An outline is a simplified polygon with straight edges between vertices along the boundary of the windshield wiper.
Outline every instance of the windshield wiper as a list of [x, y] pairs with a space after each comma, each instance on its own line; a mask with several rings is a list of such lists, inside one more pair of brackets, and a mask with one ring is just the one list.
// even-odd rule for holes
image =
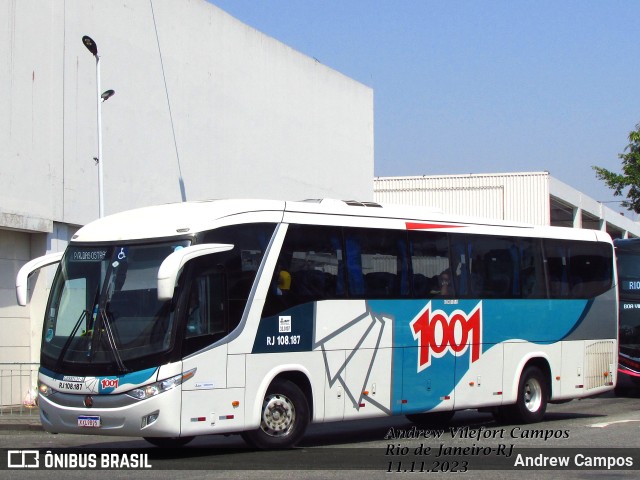
[[71, 332], [67, 338], [62, 348], [56, 364], [56, 370], [59, 370], [63, 362], [67, 352], [70, 346], [73, 341], [78, 330], [82, 322], [82, 320], [87, 318], [88, 312], [87, 310], [83, 310], [76, 322]]
[[125, 365], [118, 350], [109, 317], [109, 312], [107, 312], [106, 308], [101, 308], [99, 311], [99, 315], [100, 321], [98, 325], [99, 337], [101, 337], [103, 328], [107, 338], [107, 342], [115, 360], [119, 370], [122, 374], [130, 371]]

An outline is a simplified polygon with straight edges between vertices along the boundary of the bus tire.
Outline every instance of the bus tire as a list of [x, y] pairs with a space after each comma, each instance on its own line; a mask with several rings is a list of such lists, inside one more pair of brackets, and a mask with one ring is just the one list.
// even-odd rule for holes
[[289, 448], [295, 446], [299, 440], [303, 437], [310, 420], [309, 408], [307, 400], [304, 394], [297, 385], [288, 380], [276, 380], [268, 387], [261, 409], [261, 421], [259, 429], [242, 432], [242, 438], [251, 446], [262, 449]]
[[165, 448], [178, 448], [183, 446], [187, 444], [192, 441], [196, 437], [192, 436], [186, 436], [184, 437], [143, 437], [145, 440], [155, 446]]
[[419, 426], [427, 427], [440, 426], [444, 426], [448, 424], [453, 417], [456, 412], [452, 410], [450, 411], [446, 411], [423, 413], [413, 414], [409, 414], [405, 415], [408, 420], [415, 424]]
[[548, 385], [542, 372], [538, 367], [530, 366], [525, 368], [520, 378], [518, 389], [518, 395], [516, 403], [508, 407], [505, 413], [508, 413], [508, 417], [515, 422], [526, 424], [531, 423], [535, 423], [541, 421], [545, 414], [549, 396]]

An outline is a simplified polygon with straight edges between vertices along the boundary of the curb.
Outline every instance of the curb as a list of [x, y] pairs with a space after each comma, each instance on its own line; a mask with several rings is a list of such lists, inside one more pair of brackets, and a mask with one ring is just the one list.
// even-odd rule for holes
[[41, 423], [39, 409], [35, 408], [28, 411], [19, 412], [16, 410], [0, 413], [0, 431], [42, 431], [44, 430]]
[[28, 422], [21, 422], [13, 421], [5, 422], [0, 418], [0, 431], [45, 431], [39, 421], [30, 423]]

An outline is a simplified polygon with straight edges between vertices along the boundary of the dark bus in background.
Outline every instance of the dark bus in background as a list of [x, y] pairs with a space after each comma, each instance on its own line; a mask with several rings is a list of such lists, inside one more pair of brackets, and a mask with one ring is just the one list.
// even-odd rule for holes
[[620, 311], [619, 316], [619, 370], [617, 390], [622, 391], [631, 388], [640, 389], [640, 238], [634, 239], [618, 239], [614, 240], [617, 259], [619, 298]]

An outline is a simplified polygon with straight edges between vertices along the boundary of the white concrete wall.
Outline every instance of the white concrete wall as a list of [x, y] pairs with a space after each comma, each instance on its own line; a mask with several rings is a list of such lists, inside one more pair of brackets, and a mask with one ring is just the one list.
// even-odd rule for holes
[[[0, 337], [0, 363], [19, 361], [27, 361], [30, 357], [30, 333], [28, 328], [30, 308], [19, 307], [16, 302], [15, 283], [15, 275], [0, 274], [0, 327], [3, 333]], [[18, 268], [30, 258], [30, 235], [14, 231], [0, 230], [0, 272], [17, 272]]]
[[[233, 197], [292, 199], [327, 197], [373, 199], [373, 91], [364, 86], [242, 23], [203, 0], [0, 0], [0, 320], [3, 331], [13, 333], [0, 339], [0, 361], [37, 362], [41, 325], [53, 268], [31, 279], [30, 305], [26, 309], [16, 306], [14, 288], [17, 269], [29, 259], [63, 249], [75, 228], [98, 217], [98, 170], [92, 158], [97, 156], [96, 62], [81, 40], [87, 34], [97, 42], [101, 62], [101, 90], [114, 89], [117, 94], [102, 105], [105, 214], [137, 207], [183, 200], [183, 191], [187, 200]], [[181, 170], [184, 188], [178, 183]]]
[[97, 169], [92, 158], [97, 156], [95, 61], [80, 39], [87, 34], [96, 41], [101, 59], [101, 90], [114, 89], [117, 94], [102, 105], [106, 215], [133, 207], [182, 200], [178, 174], [181, 167], [187, 199], [238, 197], [297, 199], [320, 196], [372, 200], [373, 156], [373, 103], [372, 90], [247, 26], [203, 0], [66, 0], [0, 0], [0, 133], [2, 176], [0, 180], [0, 212], [73, 224], [85, 224], [98, 215]]

